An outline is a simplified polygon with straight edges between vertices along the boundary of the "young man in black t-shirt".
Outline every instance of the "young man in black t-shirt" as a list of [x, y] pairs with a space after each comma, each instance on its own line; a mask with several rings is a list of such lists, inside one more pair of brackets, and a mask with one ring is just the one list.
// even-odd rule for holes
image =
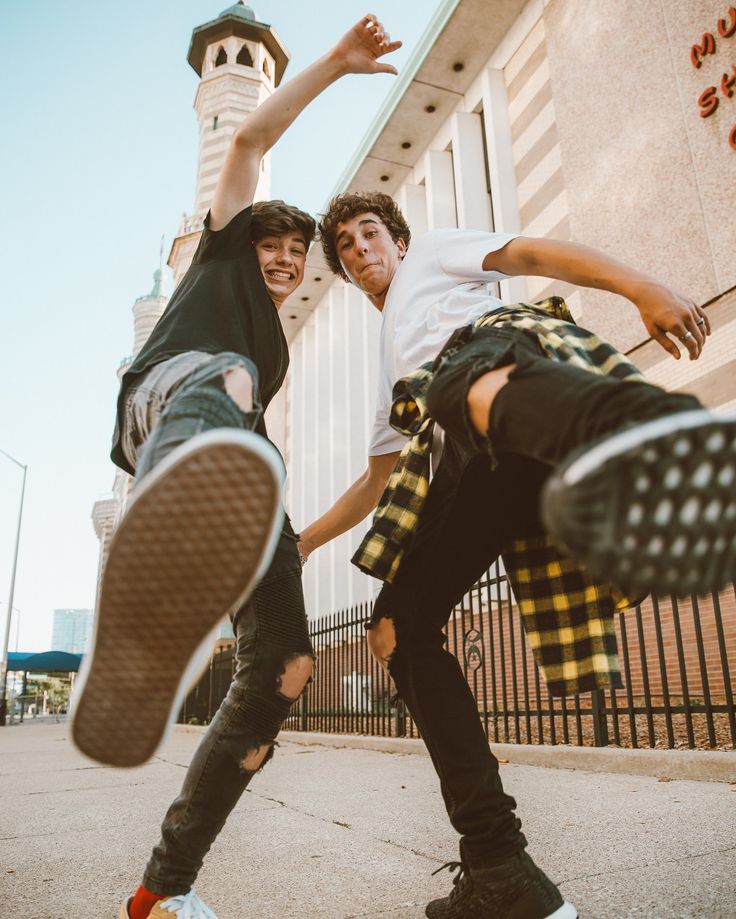
[[192, 888], [204, 857], [251, 778], [270, 758], [280, 726], [311, 675], [313, 659], [302, 595], [300, 559], [294, 534], [280, 507], [283, 463], [267, 437], [262, 413], [284, 381], [289, 352], [276, 311], [303, 279], [306, 252], [316, 227], [310, 216], [281, 202], [252, 203], [262, 158], [301, 111], [332, 82], [349, 73], [397, 73], [378, 59], [397, 48], [373, 16], [365, 16], [329, 52], [280, 89], [247, 118], [233, 136], [196, 254], [162, 317], [122, 381], [112, 455], [116, 464], [137, 477], [131, 500], [113, 536], [100, 588], [94, 645], [75, 706], [72, 736], [81, 750], [98, 761], [117, 766], [139, 765], [154, 753], [190, 682], [211, 651], [213, 630], [229, 613], [237, 639], [236, 670], [230, 690], [193, 758], [180, 793], [165, 816], [161, 838], [148, 863], [140, 889], [120, 907], [120, 919], [214, 919]]

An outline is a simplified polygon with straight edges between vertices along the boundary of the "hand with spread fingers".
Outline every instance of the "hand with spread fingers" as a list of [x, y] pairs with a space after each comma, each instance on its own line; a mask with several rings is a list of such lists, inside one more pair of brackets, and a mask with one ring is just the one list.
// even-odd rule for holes
[[681, 346], [685, 348], [691, 360], [696, 360], [700, 357], [707, 338], [711, 333], [711, 325], [706, 312], [689, 298], [664, 285], [656, 284], [646, 284], [640, 294], [632, 299], [638, 308], [645, 326], [651, 337], [675, 358], [679, 359], [681, 355]]
[[331, 53], [344, 73], [388, 73], [396, 75], [398, 72], [394, 66], [379, 62], [379, 58], [402, 47], [402, 41], [391, 41], [390, 36], [385, 30], [383, 24], [372, 14], [367, 14], [347, 32], [337, 44]]

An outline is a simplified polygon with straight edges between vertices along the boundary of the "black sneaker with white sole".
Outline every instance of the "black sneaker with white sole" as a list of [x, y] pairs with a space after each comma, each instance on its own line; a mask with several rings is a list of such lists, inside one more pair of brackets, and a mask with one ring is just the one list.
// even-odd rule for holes
[[719, 590], [736, 577], [736, 416], [716, 416], [702, 409], [670, 415], [622, 430], [574, 453], [552, 474], [543, 491], [541, 510], [545, 525], [559, 546], [584, 564], [591, 574], [614, 584], [626, 592], [687, 595]]
[[528, 854], [522, 851], [511, 858], [491, 867], [468, 870], [461, 862], [453, 862], [444, 867], [459, 871], [454, 880], [454, 888], [447, 897], [430, 902], [424, 911], [428, 919], [577, 919], [578, 913], [573, 905], [564, 900], [557, 887], [536, 865]]

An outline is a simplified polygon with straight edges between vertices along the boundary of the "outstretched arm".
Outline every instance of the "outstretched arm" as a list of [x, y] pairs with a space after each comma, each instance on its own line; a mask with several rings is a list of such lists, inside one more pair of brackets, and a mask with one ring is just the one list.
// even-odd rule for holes
[[367, 469], [334, 504], [326, 513], [303, 530], [300, 536], [299, 550], [303, 556], [308, 557], [311, 552], [355, 526], [361, 521], [376, 507], [385, 488], [399, 456], [399, 451], [387, 454], [369, 457]]
[[211, 210], [210, 227], [215, 230], [223, 228], [235, 215], [252, 203], [258, 179], [261, 160], [307, 105], [330, 85], [344, 75], [362, 73], [398, 73], [392, 65], [381, 63], [378, 59], [402, 46], [400, 41], [393, 42], [375, 16], [369, 14], [353, 26], [330, 51], [276, 91], [266, 101], [247, 117], [234, 134], [215, 191]]
[[706, 337], [711, 331], [709, 320], [705, 312], [690, 299], [646, 274], [638, 271], [592, 248], [575, 243], [539, 238], [519, 237], [506, 244], [503, 248], [485, 255], [483, 270], [496, 270], [509, 275], [533, 275], [553, 278], [577, 285], [606, 290], [626, 297], [637, 307], [649, 335], [674, 357], [680, 359], [680, 350], [672, 335], [686, 346], [693, 361], [700, 356]]

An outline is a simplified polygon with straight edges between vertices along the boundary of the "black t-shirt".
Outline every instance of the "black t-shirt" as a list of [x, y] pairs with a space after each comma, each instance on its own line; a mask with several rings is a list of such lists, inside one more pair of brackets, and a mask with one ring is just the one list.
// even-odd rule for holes
[[[265, 286], [251, 234], [252, 208], [248, 207], [233, 218], [223, 230], [209, 230], [209, 214], [191, 265], [174, 292], [161, 318], [122, 379], [111, 456], [115, 463], [130, 474], [134, 472], [122, 452], [120, 440], [124, 401], [128, 388], [151, 366], [183, 352], [198, 351], [210, 353], [235, 352], [251, 359], [258, 369], [260, 399], [264, 410], [282, 385], [289, 363], [288, 347], [277, 312]], [[256, 430], [267, 436], [262, 416]]]

